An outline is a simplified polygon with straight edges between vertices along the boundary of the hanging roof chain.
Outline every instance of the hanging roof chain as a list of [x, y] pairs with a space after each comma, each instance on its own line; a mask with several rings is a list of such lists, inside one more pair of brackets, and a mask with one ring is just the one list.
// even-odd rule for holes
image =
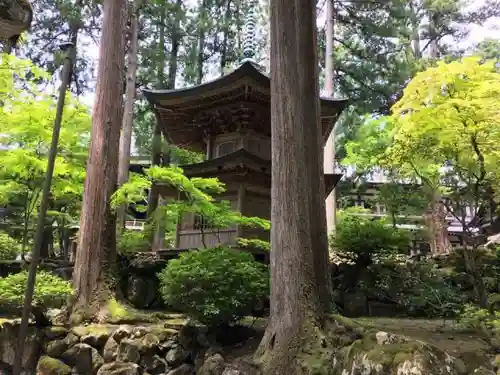
[[258, 5], [258, 1], [254, 0], [251, 0], [249, 6], [247, 15], [245, 23], [245, 28], [243, 46], [243, 57], [242, 62], [255, 62], [254, 58], [257, 45], [256, 40], [256, 34], [257, 18], [256, 9]]

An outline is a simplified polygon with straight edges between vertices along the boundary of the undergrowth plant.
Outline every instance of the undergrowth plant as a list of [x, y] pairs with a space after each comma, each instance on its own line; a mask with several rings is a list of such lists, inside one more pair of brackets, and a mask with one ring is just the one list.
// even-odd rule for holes
[[213, 328], [235, 324], [244, 317], [251, 314], [253, 309], [261, 304], [264, 299], [269, 296], [269, 271], [267, 266], [254, 260], [252, 255], [244, 251], [227, 248], [213, 248], [183, 253], [180, 258], [171, 260], [167, 266], [158, 276], [160, 280], [161, 294], [166, 304], [176, 311], [182, 312], [192, 319]]

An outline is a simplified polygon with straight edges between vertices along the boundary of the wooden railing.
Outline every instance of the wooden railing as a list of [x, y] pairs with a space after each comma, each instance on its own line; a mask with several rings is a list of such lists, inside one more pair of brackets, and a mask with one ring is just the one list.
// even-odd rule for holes
[[130, 221], [126, 221], [125, 224], [126, 229], [131, 230], [140, 231], [144, 230], [144, 227], [146, 222], [143, 220], [128, 220]]
[[198, 230], [182, 230], [179, 234], [179, 241], [178, 248], [184, 249], [210, 247], [214, 247], [218, 245], [232, 245], [236, 244], [237, 234], [235, 229], [212, 230], [206, 229], [202, 233]]

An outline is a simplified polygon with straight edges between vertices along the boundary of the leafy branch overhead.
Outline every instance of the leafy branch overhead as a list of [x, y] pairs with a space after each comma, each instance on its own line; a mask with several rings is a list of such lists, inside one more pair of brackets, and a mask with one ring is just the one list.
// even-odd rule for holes
[[225, 190], [225, 185], [215, 178], [186, 177], [181, 168], [173, 166], [165, 167], [154, 166], [145, 170], [145, 175], [132, 174], [128, 181], [124, 184], [113, 194], [111, 205], [115, 210], [123, 204], [136, 205], [144, 202], [147, 203], [148, 192], [154, 184], [173, 188], [178, 194], [179, 198], [170, 198], [166, 206], [157, 208], [157, 211], [161, 210], [161, 214], [153, 215], [158, 219], [166, 221], [167, 225], [173, 227], [181, 214], [194, 213], [203, 217], [205, 223], [211, 227], [221, 229], [236, 225], [260, 228], [267, 230], [271, 229], [269, 220], [256, 217], [247, 217], [232, 209], [229, 201], [215, 199], [212, 195], [222, 194]]

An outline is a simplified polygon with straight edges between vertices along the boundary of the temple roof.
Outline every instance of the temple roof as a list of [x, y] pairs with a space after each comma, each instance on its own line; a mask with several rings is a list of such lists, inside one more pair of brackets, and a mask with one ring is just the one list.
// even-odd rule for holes
[[[177, 145], [199, 150], [203, 149], [205, 133], [208, 127], [213, 129], [223, 125], [227, 127], [228, 121], [243, 121], [259, 124], [261, 133], [265, 130], [270, 133], [270, 78], [264, 74], [251, 62], [245, 62], [229, 74], [197, 86], [172, 90], [144, 90], [145, 97], [153, 106], [156, 114], [163, 126], [163, 131], [168, 140]], [[332, 130], [338, 117], [347, 104], [347, 100], [338, 100], [321, 98], [320, 103], [321, 110], [320, 115], [325, 141]]]
[[[271, 169], [271, 161], [261, 158], [242, 148], [232, 153], [213, 159], [198, 163], [178, 166], [183, 169], [185, 175], [189, 177], [219, 177], [219, 174], [237, 171], [241, 171], [243, 169], [252, 170], [260, 174], [269, 176], [267, 182], [270, 185]], [[324, 174], [325, 188], [325, 197], [327, 197], [337, 184], [342, 176], [341, 174]]]

